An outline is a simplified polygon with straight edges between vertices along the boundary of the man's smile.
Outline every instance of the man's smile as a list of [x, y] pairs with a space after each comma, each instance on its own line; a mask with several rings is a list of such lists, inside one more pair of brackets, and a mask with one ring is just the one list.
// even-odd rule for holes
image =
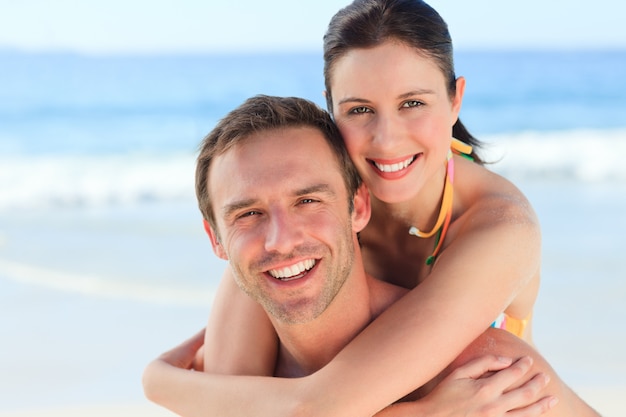
[[299, 262], [290, 266], [285, 267], [277, 269], [272, 269], [268, 271], [271, 276], [282, 281], [289, 281], [301, 278], [310, 270], [314, 267], [316, 263], [316, 259], [308, 259]]

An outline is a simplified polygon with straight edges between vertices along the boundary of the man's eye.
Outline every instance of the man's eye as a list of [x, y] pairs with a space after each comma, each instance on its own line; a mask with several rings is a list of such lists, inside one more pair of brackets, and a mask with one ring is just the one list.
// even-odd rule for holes
[[311, 198], [305, 198], [300, 201], [302, 205], [303, 204], [308, 204], [313, 203], [319, 201]]
[[254, 216], [260, 214], [260, 212], [252, 210], [250, 211], [245, 212], [238, 216], [240, 218], [242, 218]]

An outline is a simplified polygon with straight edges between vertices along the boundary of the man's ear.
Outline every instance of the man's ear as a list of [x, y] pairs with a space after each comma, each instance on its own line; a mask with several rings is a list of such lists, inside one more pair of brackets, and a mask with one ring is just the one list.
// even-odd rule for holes
[[211, 241], [212, 247], [215, 255], [224, 260], [228, 260], [228, 257], [223, 247], [217, 234], [206, 219], [203, 219], [203, 225], [205, 230]]
[[353, 231], [357, 233], [364, 229], [371, 217], [371, 208], [369, 191], [363, 183], [357, 191], [354, 197], [354, 209], [352, 215], [352, 223]]

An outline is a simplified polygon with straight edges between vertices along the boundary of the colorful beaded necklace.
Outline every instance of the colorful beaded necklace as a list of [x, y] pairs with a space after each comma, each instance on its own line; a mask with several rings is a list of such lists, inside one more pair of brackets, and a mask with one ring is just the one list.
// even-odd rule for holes
[[451, 220], [452, 212], [454, 188], [454, 165], [453, 152], [471, 159], [470, 155], [472, 151], [472, 147], [454, 138], [452, 138], [451, 148], [448, 152], [446, 165], [446, 177], [444, 187], [442, 202], [438, 218], [432, 230], [428, 232], [423, 232], [413, 225], [409, 230], [409, 234], [422, 238], [429, 238], [437, 234], [434, 251], [426, 260], [426, 265], [431, 265], [435, 260], [441, 248]]

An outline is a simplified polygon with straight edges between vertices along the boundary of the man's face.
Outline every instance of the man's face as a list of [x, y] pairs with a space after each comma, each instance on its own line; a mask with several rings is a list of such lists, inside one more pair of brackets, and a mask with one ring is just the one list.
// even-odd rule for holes
[[[351, 273], [354, 260], [355, 231], [349, 208], [347, 191], [335, 156], [319, 130], [308, 127], [273, 130], [256, 134], [214, 159], [210, 169], [209, 182], [219, 239], [213, 233], [212, 240], [216, 255], [229, 260], [239, 286], [277, 319], [285, 323], [303, 323], [315, 319], [326, 309]], [[358, 230], [365, 225], [359, 220]]]

